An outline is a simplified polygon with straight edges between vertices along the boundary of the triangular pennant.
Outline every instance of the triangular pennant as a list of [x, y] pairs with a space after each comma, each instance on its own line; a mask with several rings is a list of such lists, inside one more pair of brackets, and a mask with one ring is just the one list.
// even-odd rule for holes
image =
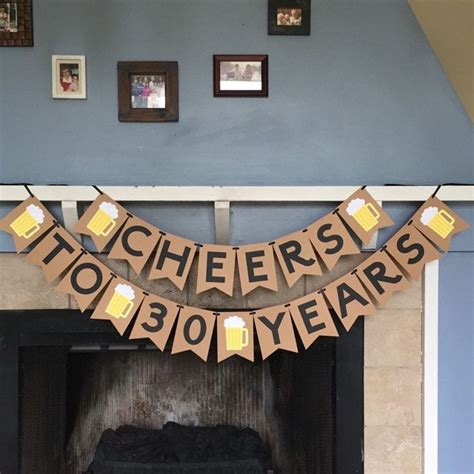
[[87, 235], [91, 237], [98, 251], [101, 252], [112, 238], [115, 236], [128, 217], [127, 211], [109, 196], [101, 193], [87, 209], [76, 224], [74, 230], [81, 234]]
[[235, 269], [236, 251], [232, 247], [223, 245], [210, 245], [206, 244], [200, 248], [199, 253], [196, 293], [200, 293], [215, 288], [232, 297], [233, 291], [234, 275]]
[[274, 257], [272, 247], [267, 243], [255, 244], [242, 246], [237, 251], [237, 257], [242, 294], [244, 296], [260, 286], [274, 291], [278, 291], [278, 285]]
[[365, 244], [370, 243], [373, 235], [377, 230], [393, 225], [393, 221], [378, 204], [365, 188], [361, 188], [353, 194], [340, 205], [338, 209], [338, 214], [344, 221]]
[[121, 336], [123, 335], [133, 318], [145, 296], [142, 290], [121, 277], [115, 277], [110, 283], [104, 293], [101, 297], [99, 302], [90, 319], [110, 320]]
[[210, 346], [215, 322], [216, 316], [213, 312], [197, 308], [184, 306], [179, 313], [177, 326], [172, 349], [172, 354], [174, 354], [190, 350], [200, 357], [202, 360], [207, 361]]
[[217, 344], [218, 350], [217, 361], [220, 362], [234, 355], [242, 357], [253, 362], [254, 360], [254, 338], [253, 315], [248, 312], [225, 312], [217, 315], [216, 323], [217, 327]]
[[109, 254], [109, 258], [126, 260], [130, 265], [137, 275], [141, 272], [153, 251], [157, 246], [161, 236], [159, 229], [143, 220], [132, 215], [124, 224]]
[[30, 197], [24, 201], [3, 218], [0, 221], [0, 229], [12, 235], [17, 253], [19, 253], [51, 229], [54, 224], [54, 218], [36, 197]]
[[290, 315], [287, 307], [282, 305], [262, 309], [257, 311], [254, 316], [255, 325], [260, 347], [261, 353], [264, 360], [276, 351], [280, 349], [292, 352], [298, 352], [298, 350]]
[[162, 352], [165, 348], [179, 311], [179, 307], [176, 303], [156, 295], [151, 294], [146, 296], [142, 303], [129, 339], [134, 339], [149, 338]]

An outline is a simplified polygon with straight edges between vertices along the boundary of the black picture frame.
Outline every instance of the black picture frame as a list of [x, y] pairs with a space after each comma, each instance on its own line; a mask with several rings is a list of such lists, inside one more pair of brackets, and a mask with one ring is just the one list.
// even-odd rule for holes
[[[311, 27], [311, 0], [268, 0], [268, 35], [301, 36], [306, 36], [310, 35]], [[287, 26], [278, 24], [278, 14], [285, 11], [295, 10], [301, 10], [301, 25], [296, 25], [292, 24]]]
[[[179, 120], [178, 73], [178, 63], [174, 61], [127, 61], [117, 63], [118, 81], [118, 117], [120, 122], [176, 122]], [[165, 108], [136, 108], [132, 107], [132, 88], [133, 76], [155, 77], [164, 77], [165, 99]]]
[[33, 27], [32, 0], [0, 0], [0, 7], [2, 15], [7, 15], [0, 20], [0, 47], [33, 47]]
[[[226, 55], [213, 55], [213, 75], [214, 97], [234, 97], [238, 98], [243, 97], [268, 97], [268, 55], [257, 54], [249, 55], [240, 54], [234, 55], [224, 54]], [[261, 89], [256, 90], [240, 89], [226, 90], [221, 88], [221, 66], [223, 62], [261, 62]], [[234, 82], [238, 85], [238, 80]]]

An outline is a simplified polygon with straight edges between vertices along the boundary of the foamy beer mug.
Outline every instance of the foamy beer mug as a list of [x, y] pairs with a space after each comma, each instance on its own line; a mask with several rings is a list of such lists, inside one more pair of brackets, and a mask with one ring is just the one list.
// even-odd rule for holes
[[356, 198], [351, 200], [347, 207], [347, 213], [353, 217], [365, 231], [369, 231], [378, 224], [380, 214], [371, 203], [366, 203], [364, 199], [360, 198]]
[[133, 288], [128, 285], [124, 284], [118, 284], [115, 288], [114, 293], [107, 306], [105, 310], [106, 313], [116, 318], [127, 318], [134, 305], [135, 292], [134, 292]]
[[248, 329], [244, 327], [246, 322], [238, 316], [230, 316], [224, 320], [224, 324], [226, 339], [226, 349], [229, 351], [239, 351], [248, 346]]
[[454, 226], [455, 220], [448, 212], [443, 209], [439, 210], [438, 207], [433, 206], [425, 209], [422, 214], [420, 219], [421, 223], [427, 226], [433, 230], [437, 234], [444, 239], [454, 230]]
[[40, 226], [44, 221], [44, 214], [41, 208], [33, 204], [31, 204], [26, 207], [26, 210], [15, 219], [10, 225], [12, 229], [18, 237], [25, 237], [23, 238], [28, 239], [40, 230]]
[[119, 214], [117, 207], [113, 204], [105, 201], [100, 204], [99, 208], [91, 219], [87, 225], [87, 228], [97, 236], [102, 236], [106, 237], [112, 230], [115, 227], [116, 223], [115, 219], [117, 219]]

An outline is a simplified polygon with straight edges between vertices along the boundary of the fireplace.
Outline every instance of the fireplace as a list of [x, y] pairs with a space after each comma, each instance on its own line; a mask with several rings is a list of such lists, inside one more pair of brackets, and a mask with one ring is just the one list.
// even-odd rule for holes
[[139, 428], [160, 429], [167, 421], [189, 426], [229, 425], [238, 428], [250, 427], [259, 434], [270, 452], [273, 472], [282, 474], [305, 473], [363, 473], [363, 317], [348, 334], [341, 330], [340, 338], [320, 338], [309, 350], [298, 353], [278, 352], [264, 362], [257, 353], [255, 364], [236, 357], [217, 365], [214, 346], [206, 364], [190, 353], [173, 355], [155, 350], [144, 341], [131, 341], [118, 335], [107, 321], [94, 321], [74, 310], [50, 310], [46, 311], [4, 311], [0, 319], [0, 372], [2, 383], [0, 413], [4, 421], [0, 446], [0, 473], [82, 473], [92, 460], [98, 441], [105, 430], [131, 424]]

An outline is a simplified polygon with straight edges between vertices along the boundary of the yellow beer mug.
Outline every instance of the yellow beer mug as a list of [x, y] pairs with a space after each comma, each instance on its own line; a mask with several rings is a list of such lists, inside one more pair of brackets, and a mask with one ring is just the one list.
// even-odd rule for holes
[[115, 288], [114, 293], [107, 306], [105, 310], [106, 313], [116, 318], [127, 318], [134, 305], [133, 299], [135, 298], [135, 293], [133, 289], [128, 285], [122, 284], [118, 284]]
[[102, 236], [106, 237], [112, 230], [116, 226], [116, 221], [114, 220], [118, 218], [118, 208], [113, 204], [105, 201], [100, 204], [99, 208], [91, 219], [87, 225], [87, 228], [97, 236]]
[[454, 226], [455, 220], [448, 212], [443, 209], [440, 210], [436, 207], [429, 207], [423, 211], [422, 215], [420, 219], [423, 224], [427, 226], [431, 229], [442, 238], [445, 239], [454, 230]]
[[347, 213], [353, 217], [365, 231], [369, 231], [378, 224], [380, 214], [377, 210], [372, 203], [365, 203], [365, 200], [361, 198], [356, 198], [351, 201], [347, 207]]
[[246, 322], [238, 316], [230, 316], [224, 320], [224, 324], [226, 339], [226, 350], [231, 351], [239, 351], [248, 346], [249, 340], [248, 333], [248, 329], [244, 327]]
[[41, 208], [33, 204], [30, 204], [23, 213], [18, 216], [10, 225], [12, 229], [18, 237], [23, 237], [27, 239], [31, 238], [34, 234], [40, 230], [40, 226], [44, 221], [44, 214]]

